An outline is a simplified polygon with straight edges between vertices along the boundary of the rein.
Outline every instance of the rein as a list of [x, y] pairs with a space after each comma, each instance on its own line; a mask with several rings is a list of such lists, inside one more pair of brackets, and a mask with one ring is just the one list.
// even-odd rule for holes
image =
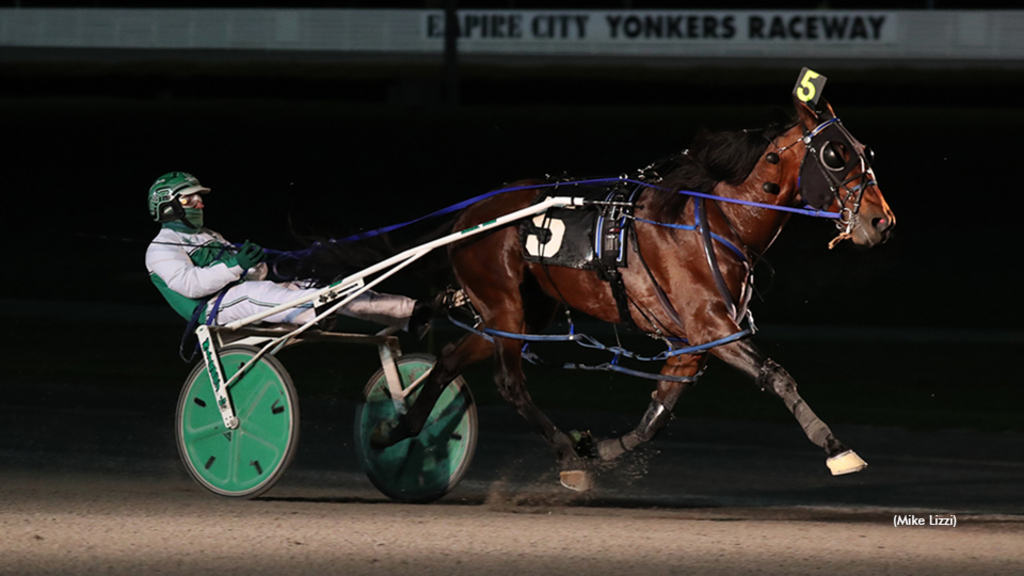
[[[725, 238], [711, 231], [707, 218], [706, 200], [723, 202], [820, 218], [833, 219], [845, 223], [844, 215], [847, 210], [832, 212], [809, 207], [798, 208], [724, 197], [690, 190], [676, 190], [645, 181], [624, 176], [562, 181], [500, 188], [408, 221], [329, 241], [335, 245], [371, 238], [432, 218], [438, 217], [462, 210], [476, 203], [499, 194], [517, 191], [601, 184], [629, 184], [661, 191], [691, 196], [699, 200], [695, 207], [696, 222], [692, 225], [660, 222], [629, 216], [632, 220], [665, 227], [699, 232], [702, 236], [705, 255], [713, 273], [717, 287], [732, 318], [737, 320], [737, 307], [718, 268], [713, 243], [718, 242], [735, 254], [745, 264], [749, 264], [749, 259], [743, 250]], [[447, 315], [453, 325], [493, 342], [496, 337], [525, 341], [522, 351], [523, 358], [535, 364], [542, 363], [539, 357], [528, 350], [529, 342], [571, 341], [586, 348], [605, 351], [614, 355], [610, 361], [600, 365], [564, 364], [562, 368], [609, 371], [646, 379], [688, 383], [696, 382], [701, 373], [690, 376], [680, 376], [650, 373], [631, 369], [618, 365], [621, 358], [647, 362], [661, 362], [675, 356], [706, 352], [711, 349], [747, 337], [757, 330], [747, 314], [748, 327], [730, 335], [704, 344], [674, 348], [673, 341], [687, 343], [685, 339], [660, 337], [668, 345], [668, 349], [656, 355], [645, 357], [618, 346], [607, 346], [591, 336], [576, 332], [570, 320], [569, 334], [553, 335], [513, 333], [480, 326], [482, 320], [473, 311], [477, 321], [473, 326]], [[292, 252], [273, 251], [278, 258], [294, 258], [316, 249], [315, 245], [305, 250]], [[861, 193], [867, 186], [860, 186]]]
[[390, 232], [425, 220], [450, 214], [464, 209], [478, 202], [503, 193], [546, 188], [558, 188], [562, 186], [573, 186], [620, 183], [633, 184], [656, 190], [724, 202], [827, 219], [842, 219], [843, 212], [831, 212], [810, 207], [797, 208], [723, 197], [707, 193], [685, 190], [675, 190], [644, 181], [622, 176], [575, 180], [566, 180], [533, 185], [507, 187], [494, 190], [405, 222], [355, 234], [344, 238], [330, 240], [331, 243], [344, 243], [366, 239]]

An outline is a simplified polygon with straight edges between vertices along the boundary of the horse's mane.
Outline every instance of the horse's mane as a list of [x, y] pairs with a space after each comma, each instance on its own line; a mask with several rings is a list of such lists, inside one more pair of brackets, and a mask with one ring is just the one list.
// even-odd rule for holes
[[[796, 120], [788, 117], [784, 120], [772, 122], [763, 128], [732, 131], [710, 131], [703, 129], [697, 133], [688, 149], [672, 158], [668, 170], [664, 175], [663, 186], [670, 188], [674, 191], [683, 190], [711, 193], [719, 182], [725, 182], [731, 185], [741, 184], [749, 175], [771, 141], [796, 125]], [[679, 217], [686, 204], [687, 196], [673, 193], [657, 195], [655, 202], [661, 202], [664, 215], [670, 217]]]

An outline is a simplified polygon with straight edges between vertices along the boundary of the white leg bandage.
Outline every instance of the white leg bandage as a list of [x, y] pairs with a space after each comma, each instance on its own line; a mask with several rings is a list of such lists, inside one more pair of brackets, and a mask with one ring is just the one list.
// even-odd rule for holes
[[[228, 289], [217, 312], [216, 324], [221, 325], [245, 318], [312, 293], [317, 290], [297, 288], [294, 284], [281, 284], [265, 281], [243, 283]], [[416, 301], [408, 297], [367, 291], [339, 310], [340, 314], [385, 325], [405, 328]], [[279, 323], [302, 324], [315, 318], [313, 303], [307, 303], [271, 316], [263, 320], [264, 323]], [[207, 312], [208, 316], [215, 299], [208, 304]]]
[[381, 324], [405, 329], [415, 306], [415, 300], [405, 296], [390, 294], [379, 293], [369, 290], [361, 295], [344, 307], [340, 309], [339, 313], [348, 316]]

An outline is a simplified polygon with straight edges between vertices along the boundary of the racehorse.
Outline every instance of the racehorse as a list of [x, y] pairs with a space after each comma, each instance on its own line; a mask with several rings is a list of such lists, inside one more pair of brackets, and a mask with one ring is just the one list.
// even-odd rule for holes
[[[666, 170], [658, 185], [644, 188], [636, 202], [633, 249], [638, 256], [619, 272], [629, 306], [622, 308], [609, 284], [592, 271], [527, 262], [517, 226], [510, 226], [449, 246], [449, 257], [456, 278], [487, 328], [515, 334], [534, 333], [546, 327], [562, 305], [610, 323], [632, 323], [644, 332], [695, 343], [712, 343], [740, 333], [751, 294], [751, 263], [770, 247], [791, 213], [764, 208], [804, 206], [841, 213], [835, 242], [847, 239], [867, 248], [887, 241], [896, 219], [878, 187], [871, 165], [873, 154], [845, 129], [828, 103], [808, 96], [815, 91], [806, 74], [794, 90], [795, 117], [789, 123], [738, 132], [703, 133]], [[419, 396], [403, 417], [378, 423], [371, 436], [371, 446], [382, 448], [418, 434], [443, 387], [471, 364], [493, 355], [496, 359], [495, 381], [502, 397], [544, 436], [558, 461], [564, 486], [582, 491], [590, 487], [588, 459], [611, 461], [651, 439], [666, 423], [683, 389], [698, 376], [712, 354], [749, 376], [759, 388], [777, 396], [797, 419], [810, 441], [825, 451], [833, 475], [857, 472], [867, 464], [843, 444], [801, 398], [796, 382], [784, 368], [764, 355], [749, 339], [739, 338], [703, 351], [670, 356], [663, 366], [650, 405], [635, 429], [622, 437], [584, 443], [562, 432], [533, 402], [524, 382], [520, 340], [507, 337], [486, 338], [471, 332], [442, 351]], [[529, 187], [545, 181], [529, 180], [516, 183], [521, 189], [491, 196], [463, 210], [453, 230], [463, 230], [530, 205], [538, 193]], [[697, 199], [674, 191], [700, 191], [709, 196]], [[710, 235], [740, 249], [736, 254]]]

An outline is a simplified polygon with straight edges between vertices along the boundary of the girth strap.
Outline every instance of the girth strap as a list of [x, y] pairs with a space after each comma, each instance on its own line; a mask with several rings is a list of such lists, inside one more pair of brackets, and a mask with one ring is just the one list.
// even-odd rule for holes
[[636, 250], [636, 239], [632, 216], [637, 200], [643, 188], [636, 185], [628, 194], [619, 187], [614, 187], [607, 195], [604, 201], [617, 204], [611, 204], [604, 208], [604, 212], [599, 216], [594, 231], [594, 247], [598, 257], [594, 260], [598, 267], [598, 274], [601, 279], [608, 282], [617, 307], [620, 323], [628, 328], [639, 329], [632, 317], [629, 305], [629, 300], [623, 278], [618, 266], [626, 266], [626, 252], [624, 248], [631, 234], [634, 238], [634, 250]]
[[618, 269], [605, 267], [597, 271], [601, 279], [609, 283], [617, 308], [621, 324], [633, 328], [638, 328], [632, 318], [629, 308], [628, 299], [622, 276]]

